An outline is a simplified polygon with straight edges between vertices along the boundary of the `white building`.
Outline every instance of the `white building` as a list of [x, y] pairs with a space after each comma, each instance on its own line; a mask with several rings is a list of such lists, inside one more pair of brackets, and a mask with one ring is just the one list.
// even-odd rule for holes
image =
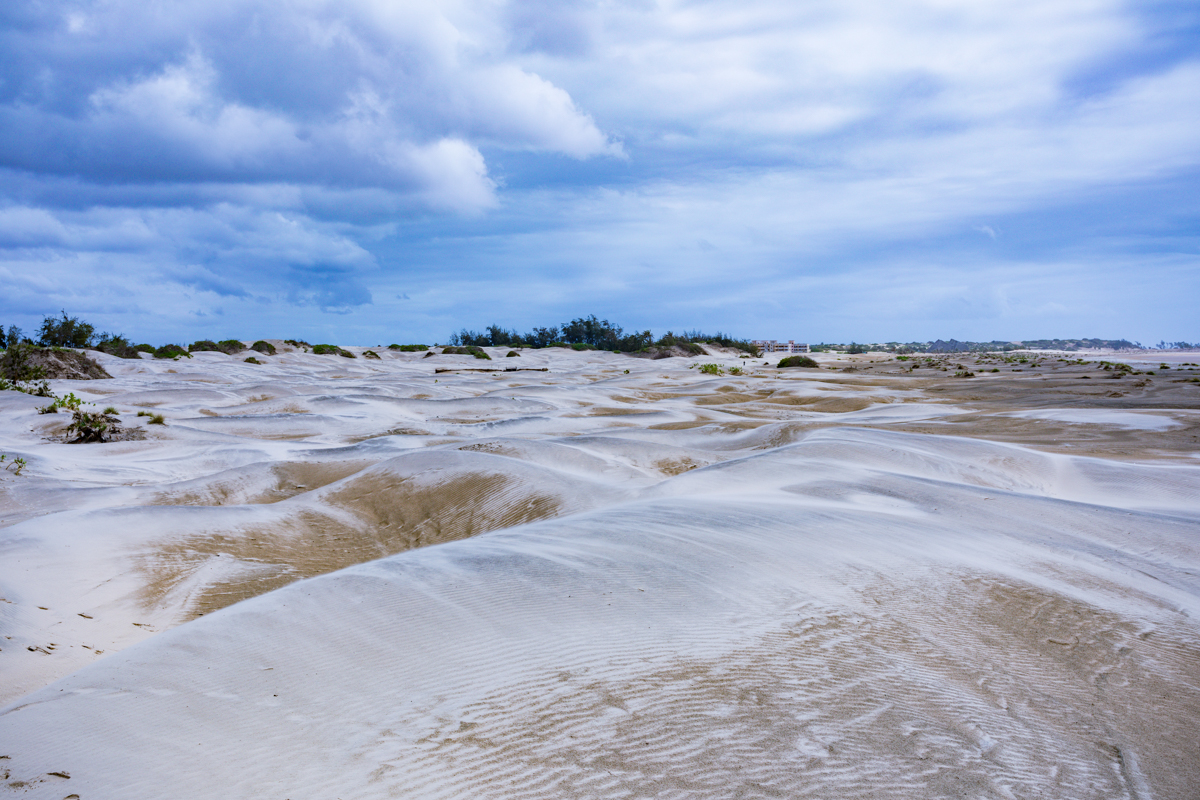
[[751, 342], [756, 346], [764, 353], [807, 353], [811, 352], [809, 344], [804, 343], [796, 343], [793, 339], [786, 342], [779, 342], [775, 340], [755, 340]]

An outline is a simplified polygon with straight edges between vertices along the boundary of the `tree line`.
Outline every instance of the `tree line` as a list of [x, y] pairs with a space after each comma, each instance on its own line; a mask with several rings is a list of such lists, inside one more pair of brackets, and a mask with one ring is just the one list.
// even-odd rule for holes
[[565, 345], [586, 347], [617, 352], [640, 352], [659, 347], [693, 344], [712, 344], [735, 348], [757, 357], [759, 351], [749, 341], [728, 336], [722, 333], [707, 334], [697, 330], [676, 334], [670, 331], [656, 340], [650, 330], [626, 332], [623, 327], [606, 319], [598, 319], [595, 314], [547, 327], [535, 327], [526, 334], [491, 324], [482, 331], [463, 329], [451, 335], [448, 344], [455, 346], [529, 347], [540, 348]]

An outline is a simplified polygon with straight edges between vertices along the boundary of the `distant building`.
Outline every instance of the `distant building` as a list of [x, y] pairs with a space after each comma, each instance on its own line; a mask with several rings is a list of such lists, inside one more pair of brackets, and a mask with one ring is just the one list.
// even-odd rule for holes
[[810, 346], [805, 343], [796, 343], [793, 339], [786, 342], [779, 342], [775, 340], [755, 340], [751, 343], [765, 353], [807, 353], [811, 352]]

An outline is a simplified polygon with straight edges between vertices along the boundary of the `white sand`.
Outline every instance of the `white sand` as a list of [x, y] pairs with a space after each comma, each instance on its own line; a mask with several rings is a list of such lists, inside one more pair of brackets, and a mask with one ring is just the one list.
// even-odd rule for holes
[[[702, 376], [689, 363], [745, 364], [733, 355], [650, 361], [609, 354], [538, 351], [507, 359], [385, 353], [382, 361], [283, 353], [259, 368], [214, 352], [177, 362], [103, 360], [115, 380], [57, 383], [145, 428], [144, 440], [75, 446], [47, 440], [68, 418], [34, 413], [44, 400], [0, 392], [0, 452], [29, 459], [25, 475], [0, 477], [0, 701], [0, 786], [26, 797], [532, 798], [635, 797], [1193, 797], [1200, 782], [1200, 471], [1192, 383], [1081, 380], [1083, 367], [963, 381], [893, 372], [778, 371], [749, 361], [747, 376]], [[434, 374], [444, 367], [549, 367], [550, 372]], [[166, 416], [165, 428], [132, 416], [141, 406]]]

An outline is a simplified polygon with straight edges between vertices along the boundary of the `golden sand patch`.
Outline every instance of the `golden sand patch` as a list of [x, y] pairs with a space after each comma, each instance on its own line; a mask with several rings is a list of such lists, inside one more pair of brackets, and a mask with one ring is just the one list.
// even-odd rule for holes
[[148, 609], [162, 605], [166, 595], [185, 587], [189, 579], [213, 559], [229, 559], [231, 575], [204, 587], [194, 587], [185, 605], [191, 618], [299, 580], [419, 547], [451, 541], [560, 514], [563, 499], [499, 473], [471, 473], [434, 485], [388, 474], [365, 475], [326, 497], [331, 512], [302, 509], [283, 522], [254, 531], [197, 534], [167, 543], [136, 558], [138, 568], [146, 577], [140, 600]]

